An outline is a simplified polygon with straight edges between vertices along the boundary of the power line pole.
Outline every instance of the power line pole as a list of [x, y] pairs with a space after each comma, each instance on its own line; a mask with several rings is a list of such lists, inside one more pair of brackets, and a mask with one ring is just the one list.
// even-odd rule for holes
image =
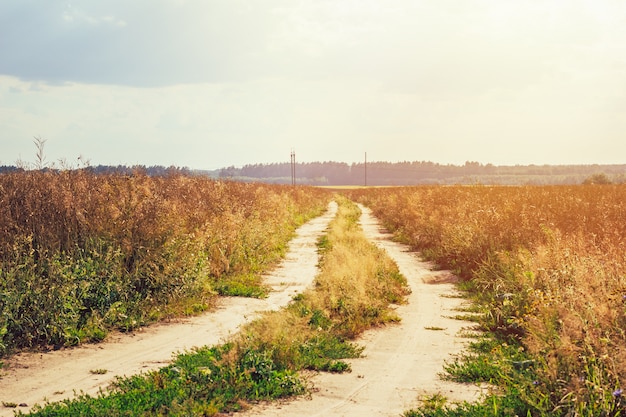
[[295, 151], [293, 148], [291, 151], [291, 175], [292, 185], [295, 186], [296, 184], [296, 173], [295, 166], [296, 162], [295, 155]]

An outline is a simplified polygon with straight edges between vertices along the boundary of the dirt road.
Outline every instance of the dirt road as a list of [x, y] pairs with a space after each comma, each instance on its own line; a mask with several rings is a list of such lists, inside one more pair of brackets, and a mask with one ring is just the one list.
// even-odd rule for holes
[[357, 342], [365, 347], [364, 353], [365, 357], [351, 360], [352, 372], [348, 374], [316, 374], [311, 380], [317, 390], [310, 397], [266, 405], [261, 405], [243, 414], [242, 417], [342, 416], [346, 417], [377, 416], [399, 416], [405, 411], [417, 405], [419, 398], [427, 395], [440, 394], [452, 401], [473, 401], [479, 398], [480, 390], [477, 386], [444, 381], [438, 376], [443, 370], [444, 362], [463, 349], [466, 341], [457, 335], [467, 323], [448, 317], [457, 314], [456, 310], [463, 301], [458, 298], [451, 298], [456, 292], [449, 273], [431, 271], [428, 264], [421, 261], [403, 245], [390, 241], [391, 236], [382, 232], [379, 224], [367, 208], [361, 207], [363, 214], [361, 221], [365, 234], [394, 259], [413, 290], [407, 304], [398, 307], [397, 312], [402, 319], [401, 323], [367, 331]]
[[[273, 404], [255, 406], [240, 416], [245, 417], [300, 416], [396, 416], [417, 404], [419, 396], [439, 393], [452, 400], [475, 400], [480, 390], [473, 386], [444, 382], [438, 376], [445, 361], [462, 349], [465, 342], [457, 335], [466, 323], [448, 318], [461, 303], [460, 299], [445, 296], [455, 293], [454, 286], [448, 282], [451, 275], [441, 272], [433, 272], [404, 246], [393, 242], [383, 233], [368, 209], [363, 208], [362, 224], [365, 234], [390, 254], [408, 280], [412, 290], [408, 304], [396, 308], [402, 323], [367, 331], [357, 342], [365, 346], [365, 357], [351, 360], [352, 373], [340, 375], [318, 374], [310, 378], [316, 390], [311, 396]], [[120, 334], [105, 343], [43, 354], [21, 354], [11, 360], [0, 372], [0, 401], [7, 402], [33, 404], [73, 397], [75, 391], [93, 394], [104, 388], [118, 375], [127, 375], [158, 368], [169, 362], [173, 354], [197, 346], [217, 344], [260, 311], [280, 308], [289, 302], [294, 295], [310, 285], [317, 272], [316, 241], [334, 215], [337, 205], [333, 205], [325, 215], [302, 226], [290, 244], [285, 262], [266, 279], [273, 290], [267, 300], [232, 298], [222, 300], [217, 310], [199, 317], [149, 327], [130, 335]], [[0, 407], [0, 416], [12, 416], [13, 409]], [[104, 375], [91, 374], [98, 369], [108, 370]]]
[[[220, 300], [217, 310], [200, 316], [168, 323], [153, 325], [130, 334], [114, 334], [104, 343], [40, 354], [22, 353], [6, 361], [0, 372], [0, 402], [29, 405], [18, 409], [25, 412], [36, 403], [43, 404], [46, 400], [55, 401], [74, 397], [74, 392], [80, 393], [97, 394], [99, 390], [107, 387], [117, 376], [130, 375], [162, 367], [171, 361], [173, 354], [199, 346], [218, 344], [230, 334], [236, 331], [243, 323], [252, 319], [261, 311], [276, 310], [286, 305], [294, 295], [301, 292], [311, 284], [317, 273], [318, 254], [317, 249], [317, 240], [335, 215], [337, 208], [336, 203], [331, 203], [326, 213], [300, 227], [290, 242], [285, 260], [263, 281], [273, 289], [267, 299], [255, 299], [231, 297]], [[13, 416], [14, 409], [0, 406], [0, 416]], [[106, 370], [106, 374], [93, 374], [97, 370]]]

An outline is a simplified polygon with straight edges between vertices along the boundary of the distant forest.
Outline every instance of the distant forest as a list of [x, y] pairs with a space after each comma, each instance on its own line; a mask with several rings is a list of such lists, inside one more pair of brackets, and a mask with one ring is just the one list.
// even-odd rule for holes
[[[424, 161], [402, 162], [374, 162], [350, 164], [330, 161], [326, 162], [295, 163], [295, 182], [300, 185], [325, 185], [329, 186], [350, 185], [386, 186], [403, 185], [439, 184], [532, 185], [597, 183], [626, 183], [626, 164], [614, 165], [529, 165], [499, 166], [468, 161], [463, 165], [441, 164]], [[286, 163], [250, 164], [239, 168], [232, 166], [215, 170], [193, 170], [188, 168], [138, 165], [132, 166], [112, 166], [100, 165], [81, 168], [96, 173], [122, 172], [128, 174], [139, 171], [152, 176], [160, 176], [176, 174], [195, 175], [204, 175], [215, 178], [239, 181], [254, 181], [281, 184], [292, 184], [292, 164]], [[0, 173], [25, 170], [21, 167], [8, 166], [0, 166]]]
[[[119, 173], [130, 175], [136, 172], [140, 172], [150, 176], [165, 176], [174, 174], [195, 175], [207, 175], [217, 177], [219, 174], [219, 170], [215, 171], [198, 171], [187, 168], [174, 167], [135, 165], [131, 166], [119, 165], [115, 166], [103, 165], [89, 166], [72, 169], [79, 169], [98, 174]], [[0, 173], [17, 172], [24, 171], [28, 169], [41, 169], [49, 171], [57, 171], [58, 169], [53, 167], [51, 168], [46, 167], [42, 168], [37, 168], [33, 166], [27, 168], [12, 166], [0, 166]]]
[[[296, 183], [310, 185], [366, 185], [371, 186], [399, 185], [440, 184], [492, 184], [515, 185], [534, 184], [538, 185], [555, 184], [577, 184], [585, 182], [608, 183], [626, 183], [626, 164], [622, 165], [529, 165], [499, 166], [468, 161], [463, 165], [440, 164], [426, 161], [382, 162], [354, 163], [328, 162], [296, 163], [295, 168]], [[258, 181], [291, 184], [291, 163], [282, 163], [246, 165], [240, 168], [231, 166], [220, 170], [219, 177], [247, 181]]]

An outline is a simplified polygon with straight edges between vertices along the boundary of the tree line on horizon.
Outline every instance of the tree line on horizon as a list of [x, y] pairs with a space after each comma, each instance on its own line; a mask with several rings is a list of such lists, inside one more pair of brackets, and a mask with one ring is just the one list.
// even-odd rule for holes
[[[324, 162], [299, 163], [295, 164], [296, 183], [306, 185], [369, 185], [373, 186], [394, 185], [446, 184], [510, 184], [514, 185], [533, 184], [541, 185], [548, 184], [579, 184], [585, 182], [604, 183], [608, 182], [617, 183], [626, 182], [626, 165], [524, 165], [504, 166], [468, 161], [464, 165], [442, 164], [426, 161], [349, 163], [328, 161]], [[219, 177], [237, 180], [247, 180], [291, 184], [291, 163], [255, 164], [245, 165], [239, 168], [232, 166], [220, 170]]]
[[[626, 183], [626, 164], [604, 165], [600, 164], [578, 165], [497, 165], [468, 161], [464, 165], [443, 164], [427, 161], [420, 161], [351, 163], [326, 161], [324, 162], [301, 162], [295, 164], [296, 183], [300, 185], [351, 185], [355, 186], [362, 185], [379, 186], [467, 184], [538, 185], [559, 184], [568, 185], [586, 183]], [[239, 181], [253, 181], [277, 184], [292, 184], [292, 166], [290, 162], [249, 164], [240, 167], [231, 166], [215, 170], [196, 170], [185, 167], [151, 165], [114, 166], [108, 165], [88, 166], [81, 168], [97, 174], [120, 173], [131, 175], [137, 171], [150, 176], [165, 176], [175, 174], [212, 176], [212, 178]], [[0, 165], [0, 174], [9, 172], [24, 171], [29, 167]], [[31, 167], [35, 169], [46, 169], [55, 170], [55, 168], [43, 168]]]

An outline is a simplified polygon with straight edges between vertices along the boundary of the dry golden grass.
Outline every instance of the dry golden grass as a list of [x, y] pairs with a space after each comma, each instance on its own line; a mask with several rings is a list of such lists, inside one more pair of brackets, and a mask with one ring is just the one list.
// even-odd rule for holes
[[326, 191], [308, 187], [293, 187], [214, 181], [207, 178], [174, 174], [163, 177], [150, 177], [139, 171], [132, 175], [116, 174], [96, 175], [87, 170], [25, 171], [0, 175], [0, 337], [0, 353], [13, 347], [74, 344], [84, 340], [100, 340], [108, 327], [117, 327], [129, 330], [143, 323], [171, 314], [195, 313], [208, 307], [217, 292], [244, 294], [260, 290], [258, 275], [279, 260], [296, 226], [325, 209], [330, 196]]
[[591, 404], [600, 404], [591, 412], [606, 412], [616, 406], [614, 392], [626, 384], [626, 185], [604, 186], [486, 187], [417, 187], [349, 191], [350, 195], [373, 208], [375, 212], [396, 235], [445, 268], [451, 268], [471, 284], [477, 300], [484, 305], [485, 326], [503, 337], [518, 341], [537, 360], [537, 380], [533, 390], [554, 408], [560, 407], [582, 413]]
[[257, 347], [277, 346], [272, 352], [280, 363], [299, 363], [299, 357], [303, 345], [318, 337], [328, 334], [341, 340], [352, 339], [370, 327], [399, 320], [390, 308], [390, 303], [403, 303], [408, 292], [405, 279], [399, 272], [397, 266], [387, 254], [367, 240], [357, 222], [360, 212], [357, 206], [342, 198], [337, 217], [330, 223], [328, 233], [320, 241], [321, 258], [320, 271], [315, 280], [315, 287], [297, 296], [289, 308], [283, 311], [266, 313], [262, 319], [247, 325], [239, 337], [239, 344], [249, 350], [251, 344]]
[[352, 316], [356, 319], [352, 321], [339, 321], [334, 325], [342, 329], [344, 337], [353, 337], [368, 327], [397, 319], [388, 307], [388, 303], [402, 303], [407, 293], [406, 280], [399, 272], [396, 265], [387, 254], [368, 241], [357, 223], [360, 212], [356, 206], [343, 204], [336, 221], [331, 223], [328, 234], [328, 240], [321, 243], [323, 254], [320, 273], [316, 280], [317, 291], [311, 298], [311, 308], [321, 310], [332, 322], [337, 317]]
[[272, 346], [271, 350], [276, 361], [302, 367], [310, 360], [302, 349], [312, 343], [328, 343], [330, 339], [344, 340], [352, 339], [367, 329], [387, 322], [399, 320], [390, 307], [390, 303], [403, 303], [408, 292], [405, 278], [401, 275], [395, 262], [383, 251], [367, 240], [357, 222], [360, 215], [359, 207], [341, 198], [337, 216], [331, 223], [326, 236], [320, 241], [321, 259], [321, 269], [315, 280], [315, 287], [297, 296], [288, 309], [265, 314], [263, 318], [246, 326], [238, 337], [239, 350]]

